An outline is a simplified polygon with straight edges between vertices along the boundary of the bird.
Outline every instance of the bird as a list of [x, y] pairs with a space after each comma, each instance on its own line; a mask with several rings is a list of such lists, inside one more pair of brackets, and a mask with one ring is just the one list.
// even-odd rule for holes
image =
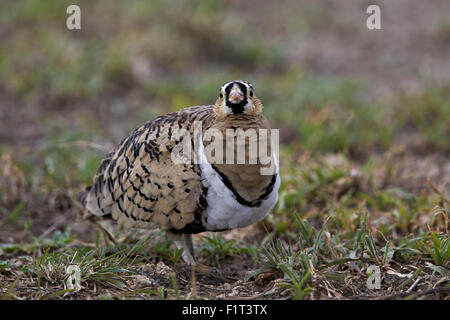
[[[269, 133], [265, 138], [270, 161], [264, 163], [251, 154], [250, 138], [238, 139], [239, 135], [231, 136], [226, 133], [255, 131], [259, 143], [264, 138], [260, 132], [271, 132], [270, 124], [262, 113], [263, 106], [251, 83], [241, 80], [234, 80], [223, 84], [214, 104], [188, 107], [146, 122], [136, 128], [108, 153], [101, 163], [91, 185], [78, 194], [78, 200], [88, 216], [100, 216], [105, 219], [112, 219], [128, 228], [157, 229], [165, 231], [179, 249], [183, 248], [182, 257], [187, 265], [196, 266], [192, 234], [223, 231], [249, 226], [266, 217], [276, 204], [280, 185], [279, 162]], [[181, 155], [181, 145], [188, 149], [182, 157], [174, 157], [175, 149]], [[235, 162], [242, 150], [247, 150], [242, 163]], [[222, 153], [236, 156], [229, 162]], [[263, 174], [262, 169], [269, 168], [268, 162], [272, 169]]]

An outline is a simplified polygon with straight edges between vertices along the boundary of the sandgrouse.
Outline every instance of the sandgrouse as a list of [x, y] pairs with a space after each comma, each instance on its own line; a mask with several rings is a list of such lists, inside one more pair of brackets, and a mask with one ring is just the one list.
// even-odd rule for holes
[[[224, 84], [214, 105], [189, 107], [157, 118], [139, 126], [105, 157], [93, 179], [93, 185], [78, 195], [79, 202], [87, 209], [87, 214], [110, 218], [127, 227], [166, 230], [178, 248], [183, 248], [183, 258], [189, 265], [196, 265], [191, 234], [207, 231], [223, 231], [250, 225], [264, 218], [277, 202], [280, 183], [278, 160], [273, 145], [273, 135], [268, 122], [262, 114], [262, 103], [256, 96], [252, 85], [246, 81], [236, 80]], [[255, 148], [250, 132], [256, 134], [256, 142], [266, 141]], [[262, 154], [267, 155], [265, 160]]]

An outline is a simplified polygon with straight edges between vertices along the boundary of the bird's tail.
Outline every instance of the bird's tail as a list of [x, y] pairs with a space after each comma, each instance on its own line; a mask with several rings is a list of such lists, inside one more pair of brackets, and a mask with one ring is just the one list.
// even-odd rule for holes
[[85, 208], [87, 205], [87, 197], [89, 192], [92, 187], [90, 185], [89, 188], [88, 186], [84, 192], [82, 192], [78, 193], [77, 198], [77, 199]]

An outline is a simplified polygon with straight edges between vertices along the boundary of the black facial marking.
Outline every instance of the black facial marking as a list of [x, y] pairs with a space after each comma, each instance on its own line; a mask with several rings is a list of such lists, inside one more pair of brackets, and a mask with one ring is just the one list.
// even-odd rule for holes
[[[245, 105], [246, 105], [248, 101], [247, 98], [247, 87], [243, 84], [239, 82], [232, 82], [225, 88], [226, 106], [230, 108], [232, 110], [233, 114], [238, 114], [243, 113]], [[231, 102], [229, 99], [229, 95], [235, 83], [236, 84], [237, 84], [243, 94], [243, 98], [240, 102], [236, 104]]]

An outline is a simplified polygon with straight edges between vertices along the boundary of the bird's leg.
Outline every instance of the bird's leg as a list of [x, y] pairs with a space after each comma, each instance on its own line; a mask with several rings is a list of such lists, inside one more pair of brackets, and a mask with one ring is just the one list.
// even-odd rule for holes
[[175, 244], [178, 249], [183, 248], [184, 250], [182, 256], [187, 265], [192, 266], [192, 272], [204, 275], [212, 276], [216, 278], [219, 276], [216, 268], [205, 265], [199, 264], [195, 261], [194, 254], [194, 248], [192, 238], [192, 234], [176, 234], [168, 232], [169, 237], [173, 240]]
[[184, 250], [182, 254], [183, 260], [189, 265], [193, 266], [197, 265], [197, 264], [194, 257], [194, 251], [192, 239], [192, 235], [190, 234], [183, 234], [183, 235], [171, 233], [169, 231], [168, 235], [171, 237], [175, 244], [178, 249], [183, 248]]
[[188, 249], [189, 253], [195, 261], [194, 247], [193, 245], [192, 234], [185, 234], [183, 235], [184, 241]]
[[99, 217], [92, 215], [90, 215], [85, 218], [84, 219], [92, 223], [103, 233], [106, 245], [107, 244], [108, 244], [107, 240], [110, 240], [116, 247], [118, 244], [118, 243], [114, 237], [105, 227], [100, 224], [102, 221], [101, 217]]

